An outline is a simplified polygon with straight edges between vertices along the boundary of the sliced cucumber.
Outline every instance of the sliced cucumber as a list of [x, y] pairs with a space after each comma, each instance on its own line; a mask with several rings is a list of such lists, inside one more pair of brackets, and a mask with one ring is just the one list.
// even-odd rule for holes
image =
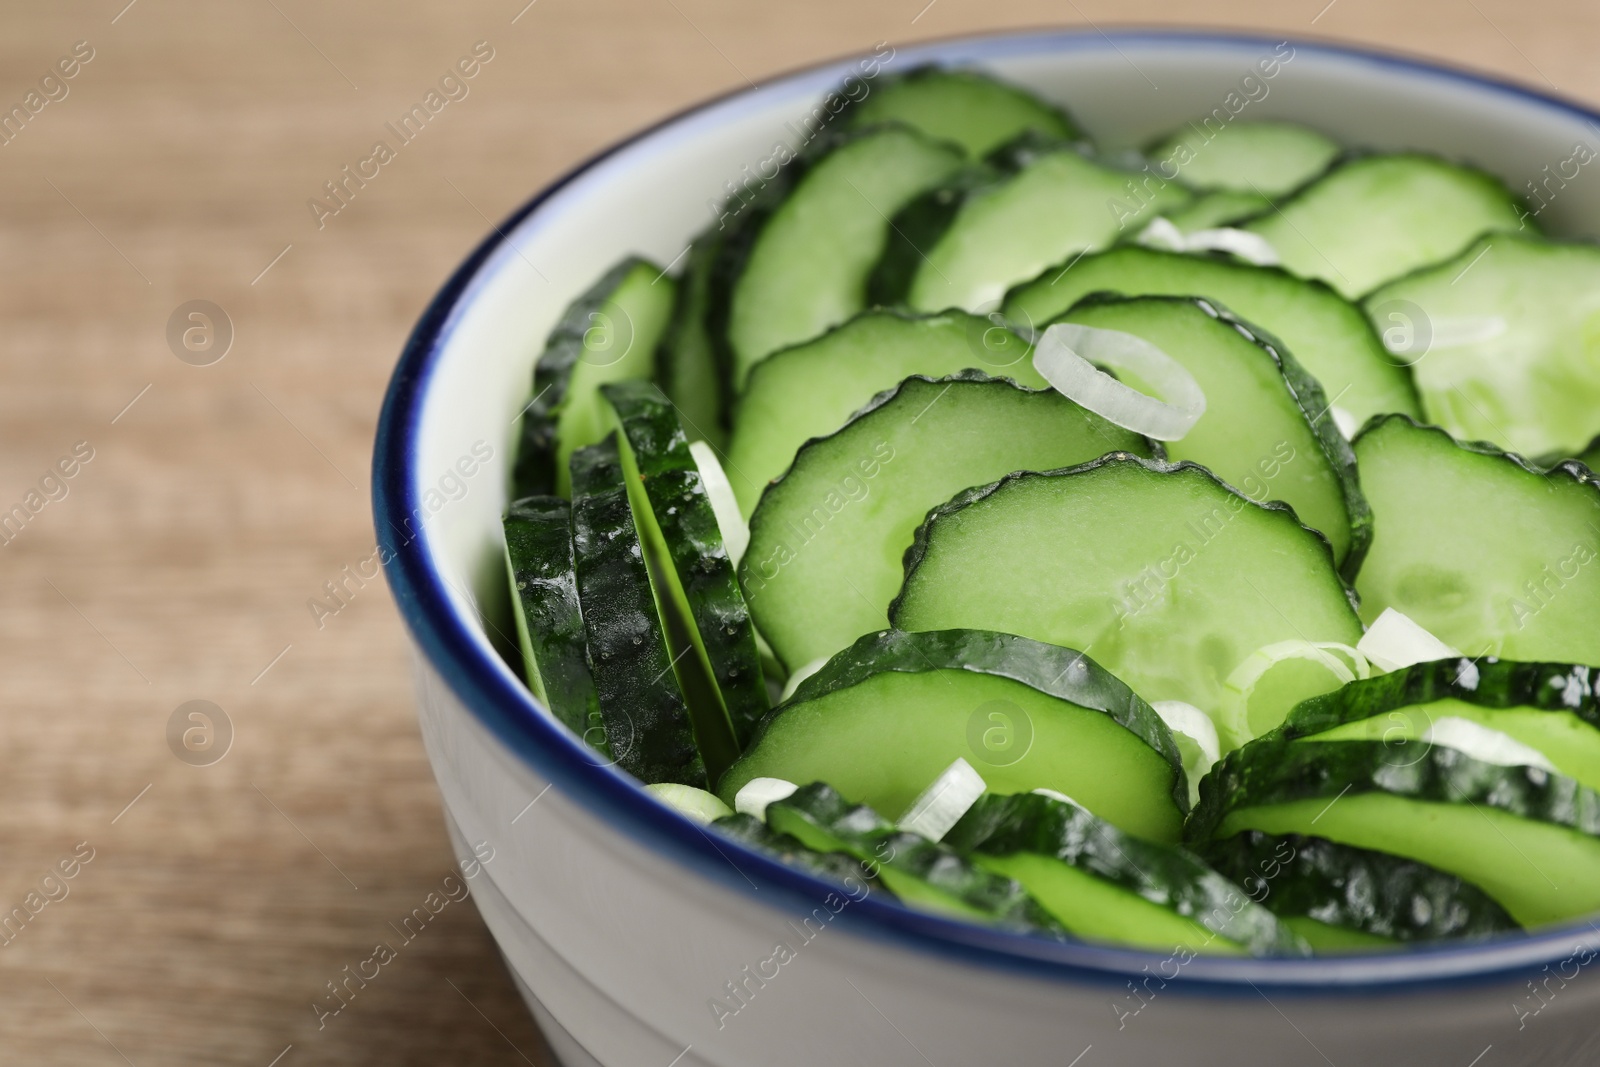
[[1296, 278], [1280, 269], [1256, 266], [1219, 256], [1203, 256], [1124, 246], [1057, 266], [1009, 293], [1004, 309], [1005, 318], [1032, 329], [1048, 321], [1090, 293], [1104, 290], [1131, 295], [1197, 295], [1222, 303], [1234, 313], [1279, 338], [1322, 387], [1330, 402], [1361, 420], [1385, 411], [1420, 415], [1420, 406], [1406, 369], [1388, 353], [1378, 335], [1359, 310], [1320, 283]]
[[982, 796], [946, 837], [946, 843], [988, 869], [1019, 881], [1068, 932], [1083, 938], [1154, 949], [1231, 954], [1307, 954], [1306, 946], [1269, 912], [1247, 897], [1240, 888], [1184, 850], [1146, 842], [1123, 832], [1079, 806], [1043, 794], [991, 795]]
[[1213, 130], [1212, 125], [1191, 123], [1148, 149], [1147, 155], [1166, 164], [1163, 173], [1174, 168], [1182, 181], [1196, 188], [1255, 193], [1263, 197], [1280, 197], [1323, 172], [1338, 157], [1340, 146], [1325, 135], [1296, 123], [1269, 122], [1236, 122]]
[[569, 503], [561, 498], [536, 496], [519, 499], [509, 506], [503, 521], [511, 596], [527, 682], [534, 695], [564, 724], [599, 750], [604, 751], [605, 732], [587, 659], [584, 630], [574, 569]]
[[1520, 923], [1531, 927], [1600, 911], [1600, 795], [1568, 778], [1531, 767], [1509, 767], [1481, 762], [1443, 746], [1396, 750], [1380, 742], [1354, 741], [1313, 743], [1264, 737], [1229, 755], [1201, 785], [1201, 800], [1185, 832], [1196, 843], [1253, 829], [1276, 835], [1301, 834], [1417, 860], [1475, 884]]
[[616, 439], [614, 435], [574, 453], [571, 468], [573, 490], [572, 533], [576, 580], [592, 671], [609, 752], [617, 765], [648, 784], [670, 781], [705, 789], [707, 778], [685, 697], [676, 674], [641, 541], [632, 511]]
[[1278, 253], [1284, 267], [1301, 276], [1322, 279], [1346, 297], [1354, 298], [1415, 269], [1451, 257], [1486, 231], [1522, 229], [1526, 213], [1504, 184], [1485, 172], [1419, 153], [1359, 157], [1338, 164], [1293, 196], [1244, 226], [1266, 238]]
[[785, 472], [806, 440], [834, 433], [879, 393], [912, 376], [944, 377], [968, 368], [1012, 378], [1024, 386], [1047, 387], [1028, 359], [1032, 347], [1009, 329], [986, 318], [958, 312], [921, 316], [878, 309], [861, 315], [811, 341], [774, 354], [755, 366], [737, 410], [726, 468], [744, 514], [750, 515], [768, 482]]
[[887, 627], [887, 607], [903, 581], [902, 558], [926, 512], [968, 486], [987, 483], [1016, 470], [1066, 467], [1117, 449], [1151, 455], [1149, 442], [1087, 411], [1053, 390], [1033, 391], [970, 370], [946, 379], [913, 377], [878, 397], [839, 431], [803, 445], [790, 470], [765, 492], [751, 519], [751, 542], [739, 574], [757, 624], [782, 662], [793, 668], [830, 656], [863, 634]]
[[1600, 431], [1600, 246], [1548, 242], [1529, 235], [1497, 234], [1484, 237], [1451, 260], [1398, 279], [1369, 295], [1363, 304], [1399, 360], [1410, 364], [1429, 419], [1461, 438], [1487, 440], [1529, 456], [1574, 455]]
[[962, 162], [961, 150], [900, 125], [886, 125], [819, 142], [824, 147], [785, 166], [786, 184], [741, 211], [724, 245], [713, 276], [711, 324], [736, 391], [741, 389], [751, 366], [776, 349], [811, 338], [866, 307], [866, 278], [882, 251], [893, 215], [911, 198], [950, 175]]
[[727, 437], [726, 421], [725, 370], [717, 365], [717, 352], [710, 333], [708, 320], [712, 275], [720, 248], [722, 231], [709, 227], [692, 242], [678, 287], [672, 318], [659, 345], [657, 379], [676, 407], [689, 440], [704, 440], [721, 449]]
[[970, 760], [994, 792], [1022, 792], [1041, 787], [1068, 792], [1093, 811], [1131, 833], [1154, 840], [1173, 841], [1189, 798], [1176, 744], [1159, 716], [1117, 679], [1081, 653], [1002, 633], [955, 631], [910, 634], [890, 630], [862, 638], [801, 684], [790, 701], [774, 712], [751, 747], [718, 784], [717, 793], [728, 801], [753, 777], [774, 777], [796, 782], [824, 780], [883, 811], [901, 812], [957, 757]]
[[1296, 834], [1280, 837], [1248, 830], [1225, 840], [1204, 843], [1202, 855], [1217, 871], [1236, 882], [1257, 901], [1284, 921], [1309, 920], [1294, 926], [1317, 949], [1341, 950], [1392, 943], [1460, 937], [1483, 937], [1520, 929], [1502, 907], [1471, 883], [1417, 861]]
[[[1361, 492], [1351, 448], [1329, 414], [1331, 406], [1317, 383], [1282, 345], [1215, 305], [1195, 298], [1166, 296], [1119, 297], [1099, 293], [1082, 300], [1056, 321], [1132, 334], [1156, 345], [1190, 372], [1206, 395], [1206, 411], [1182, 439], [1166, 443], [1168, 458], [1200, 463], [1256, 501], [1281, 500], [1291, 505], [1302, 522], [1326, 535], [1346, 574], [1354, 573], [1371, 537], [1371, 516]], [[1124, 380], [1148, 393], [1156, 392], [1156, 384], [1126, 373]]]
[[999, 158], [999, 174], [987, 182], [967, 177], [949, 189], [931, 191], [909, 204], [895, 222], [896, 235], [876, 273], [879, 279], [906, 278], [905, 291], [891, 294], [884, 285], [875, 289], [879, 296], [901, 299], [914, 308], [931, 311], [954, 307], [978, 310], [996, 306], [1011, 286], [1035, 276], [1048, 265], [1114, 242], [1121, 235], [1137, 233], [1148, 220], [1189, 200], [1191, 193], [1149, 172], [1124, 171], [1088, 157], [1077, 146], [1058, 142], [1045, 144], [1030, 140]]
[[1419, 751], [1433, 724], [1446, 719], [1465, 719], [1506, 735], [1544, 755], [1559, 772], [1591, 788], [1600, 789], [1600, 707], [1592, 690], [1599, 671], [1584, 665], [1512, 662], [1488, 658], [1476, 660], [1455, 659], [1419, 664], [1400, 671], [1353, 683], [1298, 705], [1283, 724], [1282, 735], [1291, 739], [1381, 741], [1399, 751], [1398, 746], [1416, 743]]
[[1600, 664], [1600, 512], [1600, 488], [1586, 467], [1566, 463], [1545, 473], [1488, 445], [1458, 443], [1442, 430], [1393, 415], [1370, 423], [1354, 441], [1364, 490], [1376, 516], [1374, 541], [1357, 580], [1363, 617], [1371, 622], [1386, 608], [1395, 608], [1462, 653], [1534, 661]]
[[549, 494], [570, 496], [569, 460], [576, 450], [599, 441], [606, 431], [604, 407], [597, 390], [607, 382], [633, 378], [649, 378], [655, 371], [656, 348], [672, 313], [676, 283], [654, 264], [634, 256], [616, 265], [568, 307], [550, 335], [534, 367], [532, 396], [522, 415], [521, 439], [513, 476], [514, 496]]
[[699, 825], [710, 825], [713, 821], [734, 815], [732, 810], [718, 798], [705, 790], [681, 784], [664, 782], [644, 786], [645, 790], [668, 807]]
[[972, 157], [979, 157], [1028, 130], [1067, 140], [1083, 137], [1068, 113], [1025, 90], [978, 71], [926, 66], [918, 67], [896, 76], [883, 77], [870, 84], [866, 95], [846, 112], [849, 125], [857, 128], [887, 121], [900, 121], [938, 139], [959, 143]]
[[[621, 432], [619, 444], [634, 514], [650, 557], [668, 562], [653, 579], [666, 588], [665, 600], [675, 609], [693, 649], [693, 665], [687, 658], [678, 662], [680, 677], [697, 667], [704, 685], [688, 690], [692, 707], [698, 689], [706, 706], [694, 708], [699, 723], [716, 725], [700, 729], [702, 752], [712, 779], [731, 763], [769, 707], [753, 626], [703, 480], [680, 421], [667, 398], [653, 383], [634, 381], [602, 387]], [[712, 734], [722, 740], [713, 746]]]
[[815, 851], [848, 853], [862, 862], [903, 902], [925, 910], [1011, 929], [1060, 937], [1062, 930], [1018, 882], [978, 867], [947, 847], [895, 828], [867, 805], [853, 805], [827, 784], [815, 783], [768, 807], [768, 824], [773, 830], [790, 835]]
[[717, 819], [711, 824], [714, 829], [739, 842], [817, 877], [844, 885], [856, 901], [872, 894], [893, 897], [881, 880], [875, 879], [861, 862], [845, 851], [817, 851], [808, 847], [795, 837], [772, 829], [762, 820], [746, 814], [737, 814]]
[[1265, 196], [1250, 191], [1244, 192], [1222, 189], [1202, 193], [1189, 202], [1164, 212], [1164, 216], [1182, 231], [1187, 232], [1227, 226], [1258, 214], [1270, 206], [1271, 201]]

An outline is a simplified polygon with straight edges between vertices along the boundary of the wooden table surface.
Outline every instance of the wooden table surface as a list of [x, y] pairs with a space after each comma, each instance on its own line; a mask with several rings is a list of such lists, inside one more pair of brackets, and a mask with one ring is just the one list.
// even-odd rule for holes
[[[1454, 61], [1582, 98], [1600, 99], [1600, 68], [1591, 61], [1600, 9], [1581, 1], [1226, 0], [1200, 8], [1167, 0], [891, 0], [535, 0], [318, 4], [305, 0], [67, 0], [0, 11], [0, 103], [39, 107], [0, 155], [0, 513], [20, 504], [29, 519], [0, 543], [0, 912], [23, 908], [30, 921], [0, 932], [0, 1062], [75, 1065], [547, 1064], [547, 1056], [474, 909], [451, 905], [346, 1010], [320, 1028], [311, 1003], [435, 888], [452, 863], [411, 706], [409, 653], [386, 589], [373, 580], [319, 627], [307, 601], [373, 551], [366, 482], [376, 412], [400, 345], [430, 294], [488, 226], [573, 162], [667, 112], [784, 69], [875, 44], [1008, 26], [1181, 21], [1350, 39]], [[306, 204], [481, 40], [494, 56], [419, 139], [320, 227]], [[169, 319], [192, 300], [212, 301], [227, 319], [197, 355], [169, 342]], [[191, 699], [212, 702], [232, 747], [178, 758]]]

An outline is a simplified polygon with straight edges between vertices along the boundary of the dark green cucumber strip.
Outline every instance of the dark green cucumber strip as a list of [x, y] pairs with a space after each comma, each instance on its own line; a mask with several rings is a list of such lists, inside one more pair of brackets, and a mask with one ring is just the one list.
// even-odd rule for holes
[[1519, 923], [1532, 927], [1600, 911], [1600, 794], [1566, 777], [1530, 767], [1484, 763], [1446, 746], [1400, 749], [1370, 741], [1308, 742], [1266, 737], [1229, 754], [1201, 783], [1201, 799], [1186, 827], [1186, 838], [1196, 845], [1252, 829], [1278, 835], [1297, 833], [1416, 860], [1471, 882], [1501, 905]]
[[[1076, 144], [1060, 143], [1044, 146], [1027, 134], [1020, 144], [1003, 148], [990, 157], [1000, 171], [992, 181], [978, 182], [966, 175], [949, 190], [936, 189], [911, 202], [893, 224], [902, 239], [885, 250], [906, 264], [882, 263], [876, 270], [878, 296], [901, 300], [913, 308], [932, 311], [953, 307], [977, 310], [995, 307], [1011, 286], [1035, 276], [1048, 265], [1112, 243], [1125, 233], [1135, 233], [1155, 216], [1189, 200], [1191, 193], [1149, 171], [1123, 170], [1087, 157]], [[909, 278], [903, 292], [890, 293], [889, 279]]]
[[1282, 920], [1300, 918], [1398, 943], [1460, 937], [1484, 937], [1521, 929], [1502, 907], [1471, 883], [1417, 861], [1293, 833], [1280, 837], [1252, 830], [1203, 845], [1202, 857]]
[[1006, 318], [1028, 329], [1037, 328], [1092, 292], [1110, 291], [1132, 296], [1152, 294], [1196, 295], [1215, 301], [1282, 340], [1306, 370], [1320, 382], [1329, 400], [1362, 421], [1377, 413], [1396, 412], [1417, 415], [1421, 410], [1407, 370], [1389, 352], [1362, 312], [1320, 282], [1299, 279], [1278, 268], [1256, 266], [1221, 256], [1185, 254], [1126, 246], [1059, 264], [1008, 294], [1003, 311]]
[[717, 365], [717, 352], [710, 333], [708, 319], [712, 277], [723, 233], [713, 226], [700, 234], [692, 242], [678, 287], [672, 318], [658, 347], [657, 379], [676, 407], [690, 440], [705, 440], [720, 450], [727, 440], [726, 372]]
[[868, 805], [852, 805], [829, 785], [819, 782], [804, 786], [787, 798], [767, 807], [767, 824], [776, 831], [793, 836], [809, 848], [824, 852], [844, 851], [858, 859], [907, 905], [941, 914], [978, 921], [1008, 929], [1060, 938], [1062, 930], [1018, 882], [980, 868], [949, 848], [912, 833], [897, 830]]
[[994, 484], [966, 491], [928, 514], [905, 558], [906, 581], [889, 614], [895, 625], [908, 630], [934, 630], [962, 626], [1014, 633], [1085, 651], [1147, 700], [1182, 700], [1218, 717], [1225, 702], [1224, 680], [1247, 655], [1271, 643], [1297, 639], [1355, 644], [1363, 632], [1325, 538], [1300, 524], [1287, 505], [1254, 503], [1194, 463], [1170, 465], [1115, 452], [1089, 464], [1057, 472], [1013, 474]]
[[1486, 231], [1521, 230], [1528, 212], [1500, 180], [1482, 171], [1431, 156], [1413, 153], [1353, 157], [1336, 162], [1327, 172], [1243, 227], [1261, 235], [1275, 248], [1285, 269], [1302, 276], [1321, 279], [1348, 298], [1357, 298], [1384, 283], [1423, 266], [1451, 257]]
[[1256, 215], [1270, 206], [1271, 201], [1261, 194], [1218, 189], [1200, 194], [1188, 203], [1167, 211], [1162, 214], [1184, 233], [1229, 226]]
[[605, 732], [587, 659], [586, 639], [574, 569], [570, 504], [561, 498], [534, 496], [517, 500], [508, 507], [503, 523], [512, 600], [527, 683], [535, 696], [549, 708], [556, 718], [604, 754]]
[[[634, 513], [646, 541], [671, 563], [660, 577], [668, 587], [667, 603], [683, 615], [699, 667], [712, 681], [710, 699], [714, 706], [695, 708], [696, 721], [731, 730], [733, 743], [728, 762], [746, 744], [769, 706], [752, 622], [686, 434], [670, 400], [650, 382], [632, 381], [603, 386], [602, 393], [613, 409], [621, 432], [621, 457], [628, 480]], [[704, 739], [701, 748], [713, 779], [729, 764], [712, 758]], [[696, 731], [705, 739], [710, 728]]]
[[1353, 441], [1365, 493], [1375, 515], [1375, 537], [1357, 580], [1363, 618], [1372, 621], [1386, 608], [1395, 608], [1470, 658], [1485, 654], [1516, 660], [1600, 664], [1600, 502], [1600, 486], [1586, 466], [1568, 462], [1546, 472], [1489, 444], [1456, 442], [1442, 429], [1422, 426], [1400, 415], [1370, 422]]
[[1084, 938], [1162, 950], [1180, 946], [1199, 952], [1306, 955], [1306, 946], [1236, 885], [1184, 850], [1152, 843], [1124, 833], [1081, 807], [1039, 794], [985, 795], [974, 804], [943, 840], [987, 868], [1017, 879], [1070, 933]]
[[992, 376], [1004, 375], [1027, 387], [1048, 387], [1031, 365], [1031, 345], [1002, 324], [958, 311], [922, 316], [887, 310], [867, 311], [813, 340], [775, 353], [754, 366], [737, 409], [725, 468], [743, 512], [750, 516], [767, 483], [783, 474], [807, 440], [833, 434], [878, 394], [917, 374], [938, 379], [972, 367]]
[[1273, 197], [1284, 195], [1322, 173], [1340, 155], [1340, 146], [1327, 136], [1301, 125], [1284, 122], [1237, 122], [1222, 126], [1202, 121], [1191, 123], [1151, 146], [1145, 154], [1162, 164], [1162, 173], [1174, 172], [1186, 184], [1203, 190], [1219, 190]]
[[1174, 841], [1189, 796], [1178, 750], [1166, 725], [1151, 708], [1111, 674], [1080, 653], [1003, 633], [960, 631], [910, 633], [888, 631], [863, 637], [801, 683], [791, 700], [773, 712], [744, 756], [717, 784], [726, 803], [753, 777], [774, 777], [796, 782], [823, 780], [885, 812], [900, 813], [957, 758], [967, 759], [994, 792], [1024, 792], [1041, 786], [1067, 793], [1124, 830], [1152, 840]]
[[873, 893], [892, 898], [893, 894], [855, 857], [844, 851], [817, 851], [806, 846], [797, 837], [775, 831], [760, 819], [742, 813], [717, 819], [710, 824], [713, 829], [755, 850], [765, 853], [782, 862], [824, 880], [845, 885], [858, 901]]
[[697, 747], [689, 711], [673, 663], [632, 510], [615, 435], [574, 452], [571, 468], [573, 491], [572, 518], [573, 555], [590, 663], [611, 756], [621, 768], [647, 783], [672, 782], [706, 788], [706, 769]]
[[721, 346], [735, 391], [740, 391], [751, 366], [776, 349], [811, 338], [866, 307], [866, 279], [883, 248], [893, 215], [911, 198], [946, 178], [962, 164], [960, 148], [928, 137], [906, 126], [891, 124], [818, 139], [815, 149], [783, 166], [784, 182], [769, 187], [738, 215], [723, 246], [712, 279], [711, 316], [713, 339]]
[[1600, 431], [1600, 343], [1593, 324], [1600, 318], [1600, 247], [1587, 243], [1554, 243], [1526, 234], [1499, 233], [1485, 236], [1449, 261], [1424, 268], [1388, 284], [1367, 296], [1363, 304], [1377, 327], [1390, 341], [1397, 361], [1410, 364], [1429, 421], [1461, 438], [1488, 440], [1528, 456], [1573, 456]]
[[606, 382], [632, 378], [648, 378], [655, 372], [655, 351], [672, 311], [676, 282], [647, 260], [631, 256], [612, 268], [566, 309], [534, 365], [532, 397], [523, 412], [520, 444], [513, 475], [513, 497], [546, 494], [570, 496], [569, 461], [576, 449], [598, 442], [604, 435], [604, 415], [597, 389]]
[[[1190, 297], [1092, 294], [1075, 305], [1056, 321], [1129, 333], [1151, 342], [1190, 371], [1206, 396], [1206, 412], [1181, 440], [1166, 443], [1167, 456], [1174, 461], [1191, 460], [1204, 466], [1254, 500], [1280, 499], [1293, 507], [1302, 522], [1326, 535], [1345, 576], [1354, 576], [1371, 537], [1371, 513], [1361, 492], [1352, 449], [1330, 415], [1330, 404], [1321, 387], [1277, 339], [1240, 320], [1216, 303]], [[1151, 392], [1153, 384], [1125, 374], [1124, 380]]]
[[1511, 662], [1488, 658], [1435, 661], [1350, 684], [1297, 705], [1280, 730], [1288, 739], [1381, 741], [1396, 750], [1396, 759], [1405, 758], [1401, 746], [1426, 747], [1423, 738], [1433, 724], [1444, 718], [1464, 719], [1503, 733], [1544, 754], [1559, 772], [1591, 788], [1600, 789], [1600, 711], [1593, 696], [1594, 669], [1583, 665]]
[[834, 654], [862, 635], [887, 627], [887, 607], [903, 581], [902, 558], [926, 512], [970, 485], [987, 483], [1018, 469], [1053, 469], [1087, 461], [1114, 449], [1152, 455], [1150, 442], [1082, 408], [1054, 390], [1034, 391], [971, 370], [948, 378], [912, 377], [876, 397], [835, 434], [805, 443], [788, 472], [766, 490], [751, 518], [751, 540], [740, 567], [740, 580], [759, 628], [781, 660], [793, 669]]
[[1029, 129], [1064, 140], [1080, 139], [1083, 135], [1069, 115], [1062, 109], [1025, 90], [980, 72], [927, 65], [865, 83], [868, 91], [841, 116], [853, 128], [889, 121], [900, 121], [936, 138], [960, 144], [975, 159]]

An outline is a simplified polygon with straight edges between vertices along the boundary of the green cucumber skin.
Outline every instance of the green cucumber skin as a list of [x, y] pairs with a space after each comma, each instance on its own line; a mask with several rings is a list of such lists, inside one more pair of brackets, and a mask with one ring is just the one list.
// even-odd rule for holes
[[[920, 673], [940, 669], [958, 669], [1006, 678], [1085, 708], [1101, 711], [1147, 744], [1174, 769], [1172, 797], [1180, 812], [1188, 811], [1188, 786], [1179, 751], [1169, 728], [1157, 713], [1116, 677], [1080, 652], [1009, 634], [976, 630], [953, 630], [910, 632], [892, 629], [861, 637], [849, 648], [832, 657], [825, 666], [801, 682], [785, 706], [819, 698], [836, 691], [850, 688], [884, 672]], [[762, 732], [783, 711], [780, 707], [765, 719], [751, 747], [759, 741]]]
[[1291, 742], [1269, 734], [1227, 755], [1200, 784], [1200, 800], [1186, 824], [1185, 838], [1191, 845], [1204, 847], [1231, 811], [1304, 800], [1334, 799], [1343, 795], [1378, 792], [1418, 801], [1457, 804], [1464, 802], [1600, 837], [1600, 794], [1566, 777], [1523, 765], [1509, 767], [1477, 761], [1456, 750], [1430, 745], [1414, 761], [1408, 753], [1403, 766], [1389, 744], [1363, 741]]
[[726, 443], [729, 415], [726, 392], [727, 368], [720, 365], [707, 323], [712, 274], [720, 251], [722, 235], [716, 228], [709, 228], [693, 239], [679, 284], [673, 314], [657, 350], [657, 379], [676, 407], [692, 439], [704, 439], [720, 451]]
[[1304, 369], [1283, 343], [1270, 333], [1241, 319], [1216, 301], [1205, 298], [1159, 295], [1125, 297], [1104, 292], [1085, 296], [1056, 321], [1069, 320], [1073, 314], [1086, 309], [1142, 302], [1194, 306], [1232, 329], [1271, 358], [1283, 377], [1284, 385], [1306, 419], [1342, 495], [1349, 524], [1349, 545], [1338, 569], [1347, 582], [1353, 582], [1372, 540], [1373, 513], [1361, 490], [1355, 453], [1329, 413], [1332, 406], [1318, 381]]
[[641, 380], [603, 385], [602, 393], [615, 409], [631, 447], [654, 515], [663, 533], [673, 567], [681, 583], [736, 738], [742, 749], [769, 706], [753, 624], [683, 428], [671, 402], [654, 384]]
[[503, 523], [511, 569], [511, 585], [519, 604], [549, 708], [556, 718], [585, 740], [600, 737], [603, 749], [603, 726], [599, 730], [597, 697], [587, 658], [585, 633], [574, 569], [570, 504], [559, 497], [536, 496], [519, 499], [509, 506]]
[[1124, 833], [1080, 807], [1039, 794], [983, 795], [946, 836], [945, 842], [958, 852], [978, 852], [1000, 856], [1024, 851], [1043, 854], [1084, 870], [1143, 899], [1169, 909], [1238, 944], [1254, 955], [1308, 955], [1306, 946], [1237, 885], [1184, 850], [1154, 844]]
[[[847, 126], [858, 127], [886, 121], [902, 121], [929, 135], [961, 144], [970, 155], [981, 156], [1017, 134], [1031, 130], [1046, 136], [1070, 140], [1083, 138], [1082, 130], [1067, 111], [1043, 100], [1027, 90], [980, 72], [927, 64], [896, 74], [879, 77], [867, 94], [846, 104], [838, 117]], [[991, 110], [979, 139], [960, 135], [945, 122], [920, 122], [915, 110], [895, 105], [895, 95], [908, 90], [913, 94], [918, 90], [941, 82], [950, 87], [965, 81], [964, 90], [990, 94], [991, 104], [995, 96], [1004, 94], [1019, 112], [1030, 112], [1026, 127], [1021, 128]]]
[[641, 267], [656, 269], [648, 260], [630, 256], [610, 268], [593, 285], [570, 304], [550, 334], [533, 370], [532, 399], [523, 412], [520, 444], [513, 471], [513, 497], [556, 494], [559, 482], [557, 471], [559, 446], [558, 429], [560, 416], [567, 399], [569, 378], [585, 351], [585, 337], [593, 318], [631, 274]]
[[812, 783], [768, 807], [768, 825], [799, 819], [839, 842], [874, 875], [880, 866], [924, 882], [1003, 928], [1065, 939], [1065, 933], [1018, 882], [980, 868], [949, 847], [894, 827], [866, 805], [853, 805], [825, 783]]
[[857, 899], [864, 899], [869, 895], [879, 895], [893, 899], [893, 894], [878, 880], [874, 880], [862, 863], [851, 855], [841, 852], [820, 852], [810, 849], [793, 836], [772, 830], [765, 822], [750, 815], [741, 813], [713, 820], [711, 827], [726, 836], [756, 851], [762, 852], [788, 865], [827, 881], [841, 884], [861, 894]]
[[1278, 732], [1289, 741], [1322, 733], [1349, 722], [1373, 718], [1395, 710], [1451, 699], [1491, 708], [1531, 707], [1552, 712], [1568, 712], [1600, 730], [1600, 703], [1594, 691], [1600, 672], [1586, 665], [1507, 661], [1487, 657], [1476, 660], [1461, 658], [1422, 663], [1398, 671], [1349, 683], [1335, 691], [1305, 700], [1293, 710]]
[[687, 705], [676, 679], [628, 497], [615, 434], [600, 443], [575, 451], [571, 465], [573, 488], [572, 531], [575, 568], [591, 667], [610, 750], [618, 765], [645, 783], [673, 782], [705, 789], [708, 784], [704, 764], [696, 746]]
[[1251, 829], [1221, 841], [1206, 842], [1201, 854], [1218, 872], [1234, 880], [1280, 918], [1303, 917], [1400, 942], [1485, 937], [1522, 929], [1497, 902], [1463, 879], [1410, 859], [1297, 834], [1277, 836]]

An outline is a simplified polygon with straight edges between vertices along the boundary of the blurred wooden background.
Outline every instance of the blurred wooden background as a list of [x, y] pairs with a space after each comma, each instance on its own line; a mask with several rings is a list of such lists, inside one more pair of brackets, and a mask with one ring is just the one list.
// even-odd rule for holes
[[[686, 104], [816, 59], [934, 36], [1009, 26], [1180, 22], [1352, 40], [1452, 61], [1581, 98], [1600, 99], [1600, 69], [1592, 61], [1600, 8], [1577, 1], [1222, 0], [1202, 7], [1165, 0], [813, 0], [483, 0], [324, 4], [301, 0], [65, 0], [0, 9], [0, 103], [40, 107], [21, 133], [0, 147], [0, 510], [44, 504], [0, 553], [0, 915], [31, 903], [39, 914], [0, 947], [0, 1061], [34, 1065], [542, 1064], [546, 1055], [474, 910], [453, 905], [322, 1030], [310, 1004], [440, 883], [451, 862], [411, 707], [408, 653], [386, 589], [371, 581], [319, 629], [306, 602], [373, 551], [366, 485], [375, 413], [399, 346], [432, 291], [487, 228], [549, 179], [598, 148]], [[494, 51], [469, 88], [320, 230], [306, 205], [479, 40]], [[189, 300], [213, 301], [232, 324], [231, 350], [208, 367], [181, 362], [168, 343], [168, 318]], [[169, 719], [188, 700], [213, 701], [232, 725], [231, 750], [211, 766], [185, 764], [168, 745]], [[94, 55], [68, 81], [40, 83], [83, 40]], [[47, 477], [80, 441], [94, 454], [69, 480]], [[45, 880], [74, 850], [94, 856], [68, 881]]]

